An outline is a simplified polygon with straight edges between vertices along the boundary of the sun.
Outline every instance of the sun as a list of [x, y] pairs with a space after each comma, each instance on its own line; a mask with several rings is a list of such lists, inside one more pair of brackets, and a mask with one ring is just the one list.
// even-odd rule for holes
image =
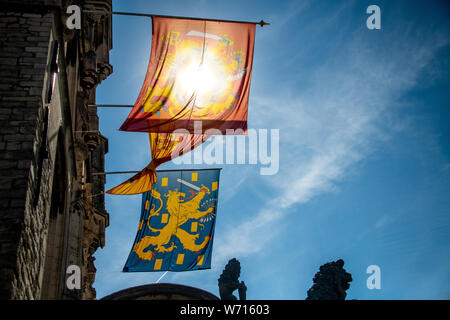
[[186, 99], [195, 98], [195, 106], [198, 108], [205, 108], [212, 102], [220, 97], [224, 93], [227, 83], [226, 71], [221, 62], [213, 57], [204, 57], [200, 62], [199, 59], [191, 59], [191, 61], [186, 61], [179, 69], [179, 71], [176, 76], [176, 82], [179, 87], [181, 95]]

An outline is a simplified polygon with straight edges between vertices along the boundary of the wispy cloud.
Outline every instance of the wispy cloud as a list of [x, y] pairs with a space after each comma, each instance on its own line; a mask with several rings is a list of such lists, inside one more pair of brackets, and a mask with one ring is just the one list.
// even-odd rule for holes
[[277, 185], [271, 191], [272, 197], [244, 222], [237, 226], [230, 227], [227, 232], [216, 238], [215, 259], [221, 265], [232, 256], [244, 257], [261, 251], [280, 230], [281, 226], [278, 222], [289, 213], [295, 214], [295, 206], [306, 202], [320, 194], [334, 190], [340, 181], [346, 178], [353, 166], [376, 150], [379, 137], [388, 137], [384, 121], [388, 121], [389, 115], [395, 107], [397, 99], [408, 90], [414, 87], [421, 71], [430, 61], [438, 49], [448, 42], [438, 34], [426, 34], [404, 37], [392, 34], [397, 41], [386, 47], [386, 51], [375, 50], [365, 36], [364, 32], [355, 32], [350, 42], [343, 47], [340, 53], [329, 58], [324, 65], [308, 75], [311, 79], [309, 87], [297, 91], [285, 87], [277, 94], [272, 91], [268, 94], [260, 93], [253, 97], [252, 107], [259, 111], [252, 121], [258, 127], [280, 127], [281, 143], [280, 172], [276, 177], [260, 177], [268, 186]]

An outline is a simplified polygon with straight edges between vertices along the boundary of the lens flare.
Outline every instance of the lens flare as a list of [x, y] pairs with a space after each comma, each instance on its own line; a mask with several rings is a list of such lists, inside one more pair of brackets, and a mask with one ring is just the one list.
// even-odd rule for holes
[[180, 71], [176, 77], [177, 82], [179, 85], [183, 96], [188, 99], [192, 97], [195, 93], [195, 100], [196, 107], [201, 108], [205, 107], [207, 103], [223, 94], [226, 84], [226, 76], [224, 68], [218, 61], [217, 59], [204, 59], [203, 63], [195, 62], [186, 63], [180, 70]]

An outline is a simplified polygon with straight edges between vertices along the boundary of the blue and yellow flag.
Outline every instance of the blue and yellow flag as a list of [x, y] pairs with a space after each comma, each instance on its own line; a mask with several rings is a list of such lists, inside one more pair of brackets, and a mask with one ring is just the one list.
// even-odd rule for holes
[[137, 234], [134, 244], [123, 270], [124, 272], [157, 271], [183, 271], [205, 269], [211, 268], [211, 259], [218, 194], [220, 169], [158, 171], [158, 181], [149, 192], [143, 194], [141, 216]]

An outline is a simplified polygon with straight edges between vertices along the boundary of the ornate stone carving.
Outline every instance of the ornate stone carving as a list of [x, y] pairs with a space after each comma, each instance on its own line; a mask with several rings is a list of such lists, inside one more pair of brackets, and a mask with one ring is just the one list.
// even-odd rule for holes
[[109, 224], [109, 217], [108, 213], [98, 210], [92, 203], [92, 183], [86, 183], [86, 193], [88, 196], [83, 199], [83, 206], [85, 214], [84, 217], [83, 240], [83, 286], [82, 295], [83, 299], [91, 299], [96, 297], [96, 291], [92, 286], [95, 280], [95, 275], [96, 269], [94, 263], [95, 259], [93, 255], [99, 247], [103, 247], [105, 244], [105, 229]]
[[100, 82], [107, 78], [113, 71], [113, 66], [108, 63], [98, 63], [97, 65], [98, 75], [99, 73]]
[[96, 149], [96, 148], [100, 143], [100, 138], [98, 134], [99, 133], [95, 133], [89, 132], [84, 135], [84, 140], [87, 145], [89, 150], [92, 151]]
[[106, 0], [92, 0], [90, 1], [85, 1], [83, 8], [85, 12], [84, 16], [83, 31], [84, 35], [83, 49], [84, 47], [83, 64], [81, 78], [81, 82], [82, 86], [86, 91], [96, 87], [102, 81], [108, 77], [112, 72], [113, 68], [109, 63], [109, 51], [112, 47], [111, 26], [111, 15], [105, 12], [112, 11], [111, 1]]
[[232, 258], [234, 259], [229, 260], [218, 281], [220, 297], [223, 300], [238, 300], [232, 293], [237, 289], [239, 294], [239, 300], [246, 300], [246, 292], [247, 288], [244, 281], [239, 282], [240, 270], [240, 262], [236, 258]]
[[84, 55], [82, 66], [81, 75], [81, 79], [80, 79], [82, 87], [87, 90], [94, 88], [99, 82], [99, 77], [97, 73], [97, 63], [96, 56], [95, 52], [91, 50]]
[[308, 291], [306, 300], [345, 300], [346, 295], [346, 291], [350, 286], [349, 282], [353, 281], [352, 280], [351, 274], [346, 272], [347, 271], [343, 268], [344, 262], [342, 259], [336, 261], [327, 263], [321, 266], [319, 272], [316, 273], [313, 279], [314, 284]]

